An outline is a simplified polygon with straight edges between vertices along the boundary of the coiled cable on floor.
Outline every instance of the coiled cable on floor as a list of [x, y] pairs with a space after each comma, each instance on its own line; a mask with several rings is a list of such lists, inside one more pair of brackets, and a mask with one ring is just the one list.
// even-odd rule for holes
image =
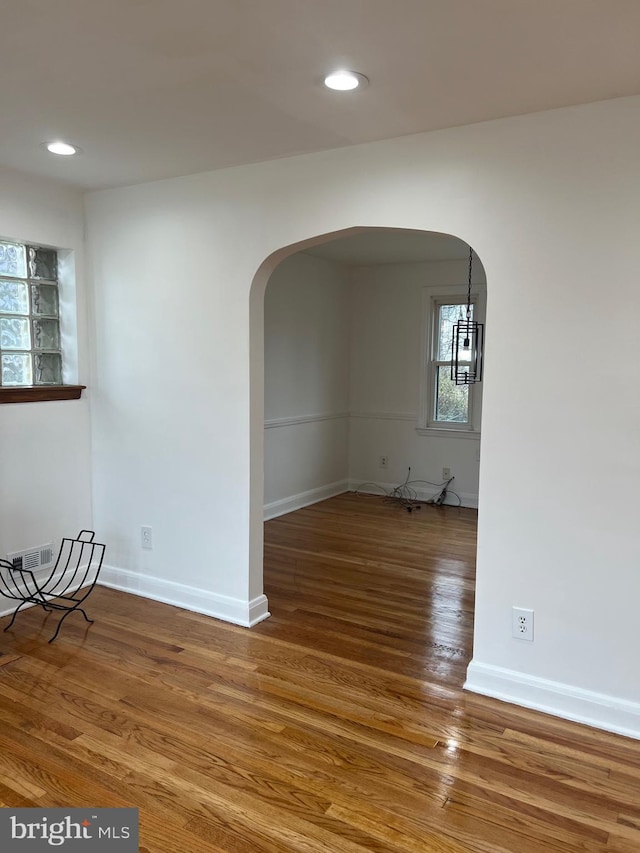
[[[354, 490], [354, 494], [358, 495], [367, 487], [374, 487], [380, 491], [385, 501], [400, 506], [410, 512], [421, 507], [422, 503], [429, 505], [443, 506], [449, 494], [455, 496], [458, 501], [458, 506], [463, 505], [460, 496], [448, 487], [455, 478], [451, 477], [438, 483], [421, 479], [410, 480], [411, 468], [409, 466], [407, 476], [403, 482], [389, 490], [375, 482], [363, 482]], [[417, 490], [413, 487], [418, 484], [426, 484], [441, 489], [438, 493], [426, 501], [419, 500]]]

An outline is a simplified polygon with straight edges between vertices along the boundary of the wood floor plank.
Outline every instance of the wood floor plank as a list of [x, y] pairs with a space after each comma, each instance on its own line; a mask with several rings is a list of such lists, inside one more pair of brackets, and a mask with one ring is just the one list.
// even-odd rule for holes
[[0, 806], [128, 805], [141, 808], [141, 853], [594, 853], [640, 852], [640, 743], [461, 691], [472, 650], [476, 513], [469, 509], [427, 507], [409, 514], [379, 498], [345, 494], [265, 524], [265, 582], [272, 618], [249, 630], [105, 588], [96, 589], [89, 600], [95, 625], [68, 619], [56, 643], [47, 644], [54, 620], [36, 608], [20, 614], [12, 630], [0, 638], [5, 664], [0, 667]]

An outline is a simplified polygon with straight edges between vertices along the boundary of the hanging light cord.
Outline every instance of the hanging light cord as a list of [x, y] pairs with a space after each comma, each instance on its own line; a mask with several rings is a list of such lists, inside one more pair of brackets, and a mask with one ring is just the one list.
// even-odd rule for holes
[[472, 274], [473, 248], [469, 247], [469, 258], [468, 277], [468, 281], [467, 304], [466, 311], [467, 321], [469, 321], [471, 316], [471, 296]]

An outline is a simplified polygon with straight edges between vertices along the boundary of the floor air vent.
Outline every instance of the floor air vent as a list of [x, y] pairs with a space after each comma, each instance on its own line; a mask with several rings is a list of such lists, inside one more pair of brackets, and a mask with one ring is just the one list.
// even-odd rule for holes
[[16, 569], [23, 569], [31, 571], [36, 571], [49, 567], [53, 561], [53, 547], [50, 543], [36, 548], [32, 548], [12, 553], [7, 555], [8, 559]]

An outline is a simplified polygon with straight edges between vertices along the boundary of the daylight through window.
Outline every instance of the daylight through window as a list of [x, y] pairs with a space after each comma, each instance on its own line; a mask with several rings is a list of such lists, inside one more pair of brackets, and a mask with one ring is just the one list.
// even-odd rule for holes
[[8, 387], [62, 385], [62, 359], [59, 314], [58, 259], [56, 249], [0, 241], [0, 385]]
[[[432, 365], [432, 419], [435, 424], [467, 425], [471, 422], [469, 385], [456, 385], [451, 376], [452, 366], [452, 348], [454, 324], [461, 318], [466, 318], [466, 304], [459, 303], [437, 304], [434, 314], [434, 323]], [[472, 303], [470, 320], [474, 319], [474, 307]]]

